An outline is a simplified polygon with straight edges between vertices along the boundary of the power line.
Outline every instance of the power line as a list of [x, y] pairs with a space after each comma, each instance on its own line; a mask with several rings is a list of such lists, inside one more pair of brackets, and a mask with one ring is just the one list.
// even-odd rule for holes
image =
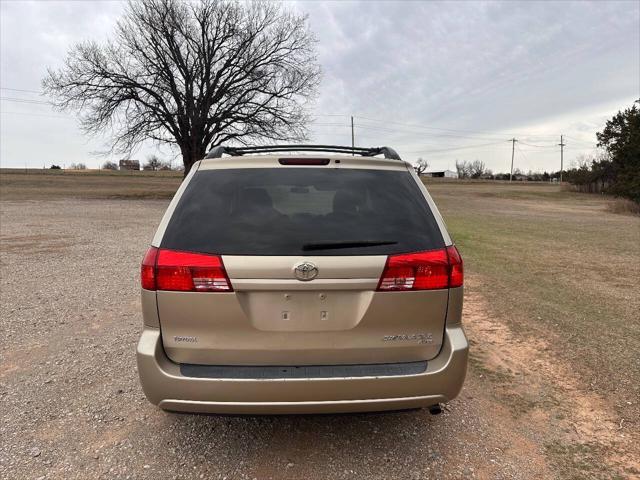
[[320, 117], [340, 117], [349, 118], [350, 116], [351, 115], [341, 114], [315, 114], [315, 116]]
[[[391, 120], [382, 120], [369, 117], [368, 116], [354, 115], [354, 119], [356, 120], [360, 119], [372, 122], [393, 125], [405, 126], [415, 128], [448, 132], [459, 133], [470, 133], [475, 135], [468, 138], [473, 138], [478, 135], [487, 135], [500, 137], [509, 136], [513, 136], [516, 134], [501, 132], [494, 132], [470, 130], [433, 127], [428, 125], [420, 124], [399, 122]], [[546, 137], [550, 138], [556, 136], [553, 134], [549, 134], [545, 133], [541, 134], [529, 134], [521, 133], [517, 136], [530, 137]], [[329, 116], [349, 118], [351, 115], [343, 114], [317, 114], [314, 116]]]
[[343, 127], [348, 128], [349, 126], [348, 124], [344, 123], [338, 123], [332, 122], [334, 123], [328, 122], [313, 122], [313, 125], [316, 126], [328, 126]]
[[69, 118], [69, 117], [58, 115], [43, 114], [37, 113], [19, 112], [5, 111], [1, 111], [0, 113], [4, 114], [8, 114], [26, 116], [48, 117], [57, 118]]
[[[420, 153], [425, 154], [447, 152], [475, 148], [479, 148], [498, 145], [504, 143], [494, 138], [481, 137], [477, 135], [486, 135], [492, 137], [503, 136], [499, 133], [434, 127], [426, 125], [374, 119], [375, 118], [360, 116], [356, 117], [344, 114], [334, 114], [330, 113], [314, 115], [318, 117], [339, 117], [351, 120], [351, 125], [345, 123], [331, 122], [314, 122], [314, 126], [321, 126], [345, 128], [352, 128], [352, 144], [355, 144], [355, 127], [375, 132], [394, 133], [405, 135], [423, 135], [436, 138], [441, 137], [481, 140], [491, 140], [491, 143], [456, 146], [452, 147], [410, 151], [406, 153]], [[539, 148], [554, 148], [561, 145], [561, 170], [563, 163], [563, 156], [565, 144], [561, 136], [561, 144], [553, 145], [542, 145], [520, 141], [514, 138], [510, 140], [512, 144], [512, 165], [510, 178], [512, 177], [515, 145], [516, 141], [528, 147]], [[49, 101], [3, 96], [0, 100], [24, 104], [43, 105], [52, 105]], [[48, 117], [55, 118], [70, 118], [64, 116], [22, 112], [12, 112], [2, 111], [1, 113], [14, 115]], [[36, 90], [1, 87], [0, 90], [38, 94], [42, 95], [44, 92]], [[590, 149], [595, 149], [594, 144], [585, 140], [566, 136], [579, 144], [588, 145]], [[550, 136], [546, 134], [530, 134], [525, 137], [536, 137], [540, 138]], [[379, 124], [362, 123], [354, 125], [357, 118]], [[528, 163], [525, 151], [518, 146], [518, 150]], [[409, 128], [394, 128], [386, 125], [393, 125], [404, 126]], [[365, 135], [360, 138], [373, 138]], [[437, 147], [437, 144], [433, 144], [429, 147]]]
[[[367, 121], [377, 123], [404, 126], [412, 128], [431, 130], [456, 133], [470, 133], [474, 135], [458, 135], [456, 137], [482, 139], [476, 135], [489, 135], [495, 137], [515, 135], [511, 133], [470, 130], [435, 127], [429, 125], [412, 123], [408, 123], [386, 120], [382, 120], [366, 116], [356, 115], [354, 119], [360, 118]], [[416, 133], [411, 131], [394, 129], [386, 127], [380, 127], [363, 124], [358, 124], [360, 128], [378, 129], [382, 131], [409, 133]], [[29, 93], [44, 95], [44, 92], [40, 90], [5, 87], [0, 87], [0, 90]], [[22, 99], [11, 97], [2, 97], [3, 100], [25, 103], [50, 104], [50, 102], [27, 99]], [[332, 113], [315, 114], [316, 117], [337, 117], [350, 118], [352, 115]], [[534, 137], [550, 137], [554, 134], [526, 134], [520, 133], [519, 136]], [[541, 148], [550, 148], [556, 145], [535, 145], [522, 142], [524, 145]], [[578, 142], [591, 145], [592, 143], [588, 141], [569, 136], [566, 137]], [[332, 126], [342, 126], [339, 123]], [[329, 126], [329, 124], [320, 124], [316, 124]], [[445, 135], [441, 135], [455, 137], [454, 135]], [[492, 138], [486, 140], [495, 140]]]
[[[410, 133], [416, 134], [418, 133], [431, 136], [440, 137], [468, 138], [472, 139], [481, 140], [496, 140], [496, 138], [479, 137], [475, 135], [464, 135], [453, 133], [438, 133], [432, 132], [420, 131], [418, 126], [418, 131], [414, 130], [400, 129], [392, 127], [388, 127], [368, 124], [366, 123], [358, 123], [358, 127], [366, 128], [372, 130], [391, 132], [395, 132]], [[396, 122], [388, 122], [391, 124], [399, 124]], [[415, 128], [414, 126], [409, 128]]]
[[0, 87], [0, 90], [5, 90], [18, 92], [33, 93], [40, 94], [44, 94], [44, 92], [35, 90], [25, 89], [20, 89], [5, 87]]
[[[367, 117], [358, 117], [354, 116], [354, 121], [360, 118], [369, 122], [384, 123], [392, 125], [403, 125], [413, 129], [421, 129], [436, 130], [439, 132], [430, 132], [412, 130], [383, 125], [375, 125], [360, 122], [355, 125], [358, 128], [387, 133], [397, 133], [407, 135], [414, 135], [419, 133], [427, 136], [436, 138], [441, 137], [470, 139], [475, 140], [498, 140], [494, 137], [502, 137], [497, 133], [485, 133], [492, 137], [482, 137], [477, 134], [465, 135], [457, 133], [441, 133], [444, 132], [471, 132], [467, 130], [459, 130], [431, 127], [392, 121], [378, 120]], [[314, 125], [326, 126], [349, 127], [348, 125], [337, 123], [327, 123], [315, 122]], [[553, 148], [555, 145], [546, 145], [526, 144], [540, 148]], [[551, 136], [546, 134], [531, 134], [527, 137], [537, 137], [541, 138]], [[327, 116], [348, 117], [346, 115], [338, 114], [327, 114]]]
[[599, 152], [599, 147], [595, 146], [596, 145], [589, 146], [585, 146], [579, 147], [581, 146], [575, 146], [575, 147], [569, 144], [565, 144], [565, 150], [570, 149], [568, 150], [582, 151], [580, 152], [587, 151]]
[[518, 142], [522, 144], [522, 145], [531, 146], [529, 147], [546, 148], [555, 148], [556, 145], [539, 145], [531, 144], [520, 141]]
[[14, 97], [0, 97], [0, 100], [11, 101], [18, 103], [22, 103], [37, 104], [51, 105], [51, 102], [45, 101], [27, 99], [23, 99]]
[[418, 134], [433, 137], [440, 137], [461, 138], [477, 140], [497, 141], [497, 138], [491, 138], [468, 135], [464, 135], [449, 133], [440, 133], [421, 131], [414, 131], [389, 127], [358, 123], [356, 127], [376, 131], [391, 133]]
[[[371, 122], [386, 124], [405, 126], [412, 128], [431, 130], [442, 132], [469, 133], [474, 135], [462, 135], [450, 133], [443, 133], [435, 134], [430, 132], [425, 134], [430, 136], [437, 137], [466, 138], [480, 140], [495, 140], [495, 138], [486, 138], [478, 137], [477, 134], [481, 134], [493, 136], [503, 136], [499, 133], [487, 132], [468, 130], [441, 128], [418, 124], [414, 124], [384, 120], [380, 120], [369, 117], [359, 116], [362, 119]], [[419, 133], [414, 131], [359, 123], [358, 128], [390, 133], [412, 134]], [[51, 105], [51, 102], [45, 101], [12, 97], [0, 97], [1, 100], [19, 103], [43, 105]], [[10, 91], [42, 94], [45, 92], [29, 89], [21, 89], [6, 87], [0, 87], [0, 89]], [[341, 117], [348, 118], [351, 116], [344, 114], [319, 114], [315, 116], [332, 117]], [[346, 125], [338, 123], [321, 123], [317, 122], [313, 125], [322, 126], [331, 126], [342, 127]], [[555, 145], [537, 145], [522, 142], [524, 145], [539, 148], [553, 148]], [[544, 137], [549, 135], [543, 134], [526, 135], [532, 137]], [[576, 140], [587, 145], [589, 143], [583, 140]]]
[[[355, 119], [360, 118], [364, 120], [388, 124], [392, 124], [426, 129], [450, 132], [459, 133], [469, 133], [485, 135], [499, 136], [501, 137], [514, 135], [513, 133], [495, 132], [480, 131], [456, 129], [451, 129], [428, 126], [423, 124], [413, 124], [384, 120], [379, 120], [368, 117], [360, 116], [356, 116]], [[539, 137], [551, 137], [553, 134], [525, 134], [521, 133], [520, 136]]]
[[470, 148], [478, 148], [482, 147], [495, 145], [504, 144], [502, 140], [501, 142], [495, 142], [483, 144], [475, 145], [470, 145], [458, 147], [449, 148], [433, 150], [423, 150], [407, 151], [406, 153], [414, 154], [423, 153], [423, 154], [430, 153], [436, 153], [452, 151]]
[[[529, 162], [528, 158], [524, 152], [520, 147], [519, 145], [516, 145], [516, 147], [520, 154], [521, 154], [524, 161], [524, 162], [528, 164]], [[519, 141], [518, 143], [520, 143]]]
[[565, 135], [565, 138], [572, 140], [574, 142], [576, 142], [581, 143], [586, 145], [595, 146], [597, 143], [597, 141], [589, 141], [585, 140], [575, 137], [567, 135]]
[[[394, 134], [395, 133], [409, 135], [419, 135], [428, 136], [433, 138], [446, 137], [458, 138], [476, 140], [488, 140], [495, 141], [495, 138], [488, 138], [460, 135], [425, 132], [419, 132], [408, 130], [393, 128], [387, 128], [380, 126], [375, 126], [361, 123], [355, 124], [354, 122], [354, 127], [360, 129]], [[345, 128], [350, 128], [350, 124], [345, 123], [325, 122], [314, 122], [313, 125], [316, 126], [338, 127]]]
[[473, 131], [441, 128], [418, 124], [414, 124], [399, 122], [384, 120], [380, 120], [367, 117], [358, 116], [357, 118], [372, 122], [403, 126], [414, 128], [440, 131], [458, 133], [471, 133], [478, 134], [499, 135], [494, 133]]
[[[331, 122], [314, 122], [314, 126], [327, 126], [334, 127], [351, 128], [352, 138], [354, 135], [355, 127], [360, 129], [394, 133], [398, 132], [408, 134], [416, 134], [420, 132], [401, 129], [388, 128], [360, 123], [356, 125], [355, 122], [351, 124]], [[406, 152], [409, 153], [437, 153], [472, 148], [477, 148], [494, 145], [502, 144], [503, 141], [494, 141], [484, 144], [465, 145], [454, 147], [430, 149], [426, 150], [417, 150]], [[480, 138], [469, 136], [462, 136], [446, 134], [434, 134], [430, 133], [426, 135], [441, 136], [448, 136], [464, 138], [478, 139]], [[362, 136], [359, 138], [373, 138], [366, 135]], [[326, 114], [333, 116], [343, 116], [339, 114]], [[430, 145], [430, 147], [437, 147], [437, 145]], [[353, 117], [354, 121], [357, 117]], [[495, 140], [492, 137], [490, 140]]]
[[[393, 133], [409, 135], [421, 135], [436, 138], [442, 137], [467, 139], [476, 140], [481, 140], [496, 141], [496, 138], [490, 138], [465, 135], [461, 135], [445, 133], [423, 132], [410, 130], [359, 123], [353, 125], [360, 129], [362, 129], [387, 133]], [[330, 126], [350, 128], [350, 124], [346, 124], [331, 122], [314, 122], [313, 126]], [[354, 122], [358, 118], [354, 117]]]

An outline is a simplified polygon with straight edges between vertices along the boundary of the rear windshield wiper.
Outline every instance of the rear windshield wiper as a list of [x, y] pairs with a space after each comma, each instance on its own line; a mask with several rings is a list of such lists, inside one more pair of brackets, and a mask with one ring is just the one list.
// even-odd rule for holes
[[397, 244], [399, 242], [393, 241], [388, 241], [378, 240], [376, 241], [349, 241], [329, 242], [307, 243], [302, 245], [302, 250], [307, 251], [331, 249], [356, 248], [361, 247], [367, 247]]

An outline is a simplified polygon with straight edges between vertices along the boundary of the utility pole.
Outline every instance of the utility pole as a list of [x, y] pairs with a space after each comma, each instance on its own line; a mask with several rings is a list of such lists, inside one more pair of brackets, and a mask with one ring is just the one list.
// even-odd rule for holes
[[352, 156], [354, 156], [354, 150], [353, 150], [355, 146], [354, 137], [354, 118], [355, 117], [351, 116], [351, 134], [352, 152]]
[[514, 155], [515, 151], [515, 143], [518, 141], [514, 138], [511, 139], [512, 145], [512, 150], [511, 167], [509, 180], [510, 182], [512, 181], [513, 173]]
[[561, 159], [560, 178], [560, 183], [562, 183], [563, 179], [563, 154], [564, 146], [566, 146], [566, 145], [563, 141], [563, 135], [561, 135], [561, 142], [557, 145], [561, 146]]

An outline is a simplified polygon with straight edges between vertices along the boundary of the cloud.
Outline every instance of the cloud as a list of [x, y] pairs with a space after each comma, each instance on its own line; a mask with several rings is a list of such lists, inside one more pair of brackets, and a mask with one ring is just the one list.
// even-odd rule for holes
[[[595, 134], [606, 118], [640, 97], [640, 5], [636, 2], [300, 2], [283, 6], [308, 13], [310, 24], [318, 39], [318, 54], [324, 73], [320, 94], [312, 110], [317, 117], [311, 139], [319, 143], [350, 143], [349, 115], [355, 115], [357, 144], [365, 145], [391, 144], [411, 161], [420, 155], [430, 159], [433, 167], [450, 167], [456, 159], [479, 159], [495, 170], [505, 170], [510, 159], [510, 137], [516, 134], [531, 143], [554, 146], [562, 132], [581, 141], [569, 142], [568, 156], [590, 150]], [[3, 87], [38, 88], [46, 67], [60, 64], [69, 45], [85, 38], [106, 38], [122, 10], [122, 3], [57, 2], [7, 3], [2, 4], [2, 57], [1, 82]], [[3, 103], [2, 110], [20, 111], [25, 116], [2, 114], [2, 165], [22, 165], [44, 154], [83, 162], [99, 142], [83, 138], [72, 120], [30, 116], [34, 113], [53, 114], [44, 106]], [[522, 146], [519, 160], [523, 169], [557, 169], [559, 152], [555, 149]], [[33, 145], [34, 131], [45, 131], [46, 145]], [[26, 155], [24, 145], [29, 145], [33, 152]]]
[[[513, 2], [484, 4], [464, 2], [443, 4], [414, 2], [397, 5], [377, 2], [371, 5], [350, 4], [350, 9], [322, 8], [311, 13], [312, 24], [325, 26], [322, 60], [328, 73], [324, 87], [331, 90], [333, 82], [351, 85], [347, 98], [324, 98], [318, 110], [341, 105], [354, 111], [382, 117], [396, 114], [396, 109], [405, 119], [460, 125], [511, 129], [534, 118], [545, 118], [562, 112], [561, 108], [578, 108], [590, 103], [600, 103], [607, 98], [633, 97], [638, 91], [638, 5], [629, 3], [563, 4], [561, 9], [550, 3]], [[323, 14], [329, 19], [318, 19]], [[348, 41], [348, 32], [354, 32]]]

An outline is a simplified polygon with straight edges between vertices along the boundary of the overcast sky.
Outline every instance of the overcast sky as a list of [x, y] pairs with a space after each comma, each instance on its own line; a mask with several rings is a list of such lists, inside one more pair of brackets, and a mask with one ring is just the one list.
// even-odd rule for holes
[[[350, 144], [350, 115], [355, 116], [357, 146], [391, 145], [407, 160], [414, 161], [418, 156], [428, 159], [433, 168], [454, 168], [455, 160], [481, 160], [494, 171], [508, 171], [511, 157], [510, 137], [517, 137], [515, 164], [522, 170], [557, 170], [559, 166], [559, 139], [565, 134], [567, 164], [594, 149], [596, 133], [608, 118], [640, 97], [640, 1], [560, 2], [318, 2], [285, 3], [285, 7], [308, 13], [310, 25], [319, 40], [319, 59], [324, 71], [319, 96], [311, 108], [316, 116], [310, 140], [316, 143]], [[38, 93], [46, 68], [60, 66], [70, 45], [85, 39], [107, 39], [124, 6], [119, 2], [59, 1], [1, 1], [0, 110], [0, 162], [3, 167], [38, 167], [84, 161], [90, 168], [121, 156], [101, 157], [91, 153], [104, 149], [105, 138], [87, 138], [78, 128], [73, 115], [53, 111]], [[146, 145], [132, 156], [142, 160], [156, 149]], [[169, 151], [159, 152], [169, 159]]]

